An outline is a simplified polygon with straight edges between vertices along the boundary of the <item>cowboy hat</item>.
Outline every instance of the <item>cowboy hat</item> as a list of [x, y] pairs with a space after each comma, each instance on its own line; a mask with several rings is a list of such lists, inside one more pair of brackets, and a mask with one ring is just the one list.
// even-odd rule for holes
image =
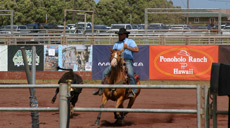
[[127, 29], [123, 28], [120, 28], [118, 32], [115, 32], [115, 34], [120, 34], [118, 35], [125, 34], [129, 34], [131, 33], [125, 30]]

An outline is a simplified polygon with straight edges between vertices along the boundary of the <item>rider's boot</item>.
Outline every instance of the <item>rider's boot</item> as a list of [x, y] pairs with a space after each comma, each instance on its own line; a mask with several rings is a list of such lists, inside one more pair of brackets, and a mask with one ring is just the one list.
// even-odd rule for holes
[[129, 92], [129, 93], [128, 97], [131, 98], [135, 97], [136, 96], [135, 92], [137, 91], [133, 89]]

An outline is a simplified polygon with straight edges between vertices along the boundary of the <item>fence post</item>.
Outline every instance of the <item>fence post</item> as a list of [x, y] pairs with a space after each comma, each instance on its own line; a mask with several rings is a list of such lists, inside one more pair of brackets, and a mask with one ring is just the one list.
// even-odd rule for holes
[[186, 36], [186, 41], [185, 45], [190, 45], [190, 37], [188, 36]]
[[67, 115], [68, 111], [67, 104], [67, 84], [60, 84], [59, 87], [60, 94], [59, 97], [59, 128], [66, 128], [67, 124]]
[[209, 110], [210, 112], [209, 106], [210, 108], [209, 99], [210, 94], [209, 91], [209, 86], [205, 86], [205, 128], [209, 128], [210, 127], [210, 123], [209, 119], [210, 121], [210, 117]]
[[65, 128], [69, 128], [70, 120], [70, 116], [73, 111], [72, 104], [70, 103], [71, 97], [71, 93], [70, 95], [71, 89], [71, 85], [72, 81], [73, 80], [69, 79], [65, 82], [67, 82], [67, 126], [66, 124], [67, 127]]
[[197, 85], [197, 128], [201, 128], [201, 105], [200, 100], [201, 102], [200, 96], [200, 92], [201, 88], [200, 85]]
[[217, 128], [217, 95], [215, 94], [213, 94], [213, 108], [212, 112], [213, 120], [213, 128]]
[[[31, 77], [32, 76], [31, 80], [32, 84], [34, 84], [35, 86], [36, 82], [36, 47], [34, 46], [32, 46], [32, 73]], [[33, 111], [31, 112], [32, 120], [32, 124], [33, 126], [31, 127], [35, 128], [39, 128], [39, 115], [38, 111]], [[38, 108], [38, 104], [37, 97], [35, 95], [35, 88], [31, 88], [31, 94], [30, 101], [31, 107], [36, 108]]]
[[[22, 57], [23, 55], [23, 60], [25, 67], [26, 74], [27, 78], [28, 84], [35, 84], [35, 73], [36, 65], [34, 64], [32, 65], [34, 74], [33, 75], [34, 78], [32, 82], [32, 79], [30, 73], [29, 67], [27, 59], [26, 50], [25, 52], [25, 47], [21, 47]], [[30, 107], [37, 108], [38, 106], [37, 97], [36, 99], [35, 93], [35, 89], [33, 88], [28, 89], [30, 90]], [[31, 112], [32, 122], [32, 128], [39, 128], [39, 115], [37, 111], [33, 111]], [[35, 46], [32, 47], [33, 51], [33, 63], [35, 63], [35, 60], [34, 60], [36, 56], [36, 50]]]

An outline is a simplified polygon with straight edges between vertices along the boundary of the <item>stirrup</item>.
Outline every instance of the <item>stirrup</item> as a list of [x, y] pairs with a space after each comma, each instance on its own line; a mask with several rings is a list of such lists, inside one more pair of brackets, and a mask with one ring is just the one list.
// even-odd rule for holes
[[129, 98], [132, 98], [136, 96], [136, 95], [133, 91], [133, 89], [128, 95]]
[[95, 91], [91, 94], [95, 95], [98, 95], [99, 94], [99, 90]]
[[103, 89], [99, 89], [98, 91], [98, 95], [101, 96], [103, 94], [104, 90]]
[[94, 95], [98, 95], [101, 96], [103, 92], [103, 90], [102, 89], [98, 89], [98, 90], [93, 92], [92, 94]]

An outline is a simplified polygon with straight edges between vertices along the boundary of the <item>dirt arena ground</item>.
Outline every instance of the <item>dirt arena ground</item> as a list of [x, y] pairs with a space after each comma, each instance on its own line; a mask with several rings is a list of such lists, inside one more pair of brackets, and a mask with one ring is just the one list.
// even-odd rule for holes
[[[124, 126], [114, 126], [113, 123], [115, 121], [113, 117], [113, 113], [109, 112], [103, 112], [101, 120], [101, 127], [108, 128], [112, 127], [137, 128], [196, 128], [196, 114], [175, 114], [153, 113], [129, 113], [124, 120]], [[164, 109], [196, 109], [196, 90], [190, 89], [142, 89], [141, 93], [134, 104], [133, 108]], [[0, 107], [29, 107], [29, 89], [0, 89]], [[0, 128], [31, 128], [31, 117], [30, 112], [4, 112], [0, 111]], [[96, 119], [98, 112], [75, 112], [74, 117], [70, 121], [70, 128], [88, 128], [95, 127], [93, 125]], [[92, 95], [92, 91], [96, 89], [83, 89], [76, 107], [99, 107], [100, 105], [101, 97]], [[39, 112], [39, 116], [40, 128], [59, 128], [59, 112]], [[35, 94], [38, 100], [39, 107], [58, 107], [58, 101], [54, 104], [51, 103], [51, 98], [53, 97], [55, 90], [54, 88], [45, 89], [37, 88]], [[228, 97], [218, 97], [218, 110], [227, 110], [228, 104]], [[218, 115], [218, 128], [226, 128], [228, 123], [228, 115]], [[114, 107], [115, 102], [109, 101], [106, 105], [106, 107]], [[212, 128], [212, 119], [209, 124]], [[204, 127], [203, 122], [201, 127]], [[127, 104], [127, 101], [124, 103]]]

